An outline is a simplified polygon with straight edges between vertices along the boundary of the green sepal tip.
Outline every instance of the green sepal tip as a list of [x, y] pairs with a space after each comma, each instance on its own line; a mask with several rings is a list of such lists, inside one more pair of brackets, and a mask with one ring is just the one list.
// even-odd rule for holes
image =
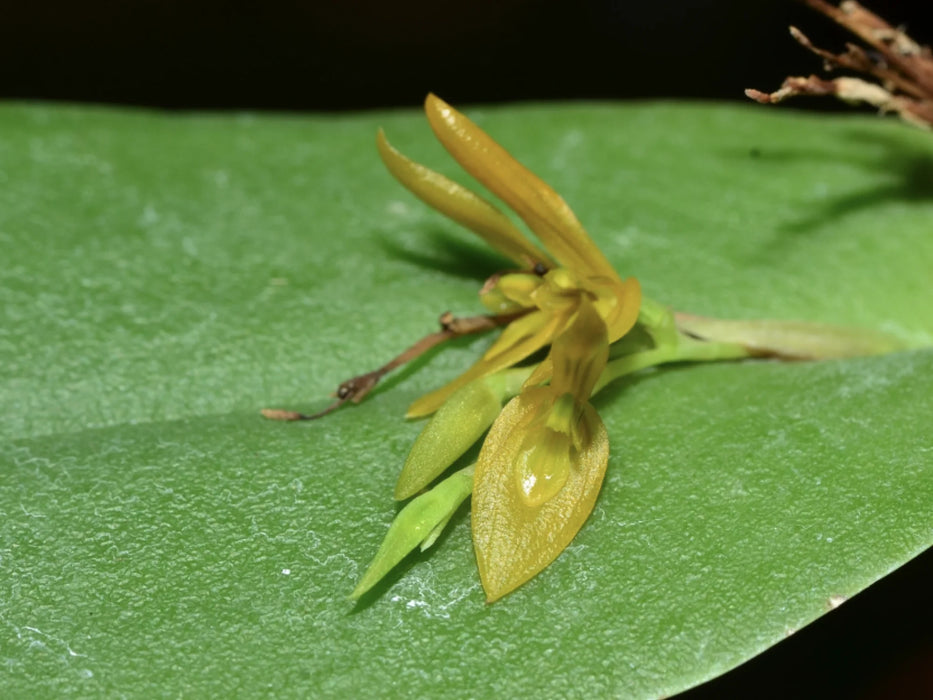
[[370, 589], [392, 570], [404, 557], [420, 545], [423, 551], [433, 544], [459, 507], [472, 491], [475, 464], [454, 473], [432, 489], [412, 500], [395, 517], [378, 551], [367, 570], [350, 596], [351, 599], [357, 599]]

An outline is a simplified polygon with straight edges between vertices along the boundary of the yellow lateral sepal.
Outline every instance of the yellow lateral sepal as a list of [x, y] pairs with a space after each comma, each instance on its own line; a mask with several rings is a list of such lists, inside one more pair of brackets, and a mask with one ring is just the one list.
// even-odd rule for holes
[[[590, 404], [582, 405], [577, 433], [580, 437], [580, 449], [573, 447], [573, 436], [556, 432], [547, 427], [546, 418], [556, 399], [549, 387], [541, 387], [527, 390], [507, 404], [488, 434], [479, 457], [475, 474], [471, 516], [473, 537], [481, 580], [489, 602], [494, 601], [528, 581], [552, 562], [572, 540], [591, 512], [599, 492], [608, 462], [609, 448], [607, 430]], [[534, 484], [523, 485], [522, 479], [528, 480], [530, 474], [541, 479], [553, 475], [554, 485], [539, 493]], [[566, 450], [566, 465], [561, 464], [563, 457], [559, 450]], [[543, 444], [543, 449], [532, 449]]]

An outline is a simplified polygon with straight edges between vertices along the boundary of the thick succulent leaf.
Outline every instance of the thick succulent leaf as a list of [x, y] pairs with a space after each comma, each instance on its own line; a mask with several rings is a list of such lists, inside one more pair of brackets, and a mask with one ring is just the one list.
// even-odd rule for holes
[[[258, 418], [262, 406], [318, 410], [339, 381], [374, 367], [434, 329], [439, 312], [479, 313], [476, 290], [502, 263], [459, 227], [413, 199], [385, 173], [372, 142], [381, 125], [401, 150], [455, 178], [462, 174], [431, 137], [421, 110], [347, 117], [172, 115], [9, 104], [0, 110], [0, 474], [0, 637], [4, 697], [375, 697], [396, 691], [419, 697], [661, 697], [712, 677], [759, 653], [931, 545], [933, 515], [933, 351], [817, 363], [758, 362], [664, 369], [608, 387], [594, 400], [613, 444], [606, 478], [592, 515], [573, 542], [546, 571], [491, 607], [484, 604], [466, 517], [455, 516], [446, 535], [426, 554], [417, 553], [356, 609], [345, 601], [397, 514], [391, 489], [421, 424], [401, 419], [408, 403], [461, 373], [487, 349], [490, 338], [462, 339], [385, 382], [362, 403], [311, 423], [278, 424]], [[878, 328], [913, 342], [933, 343], [931, 135], [872, 117], [811, 117], [765, 108], [644, 104], [467, 109], [467, 113], [566, 197], [614, 266], [640, 278], [648, 296], [682, 311], [727, 318], [777, 318]]]

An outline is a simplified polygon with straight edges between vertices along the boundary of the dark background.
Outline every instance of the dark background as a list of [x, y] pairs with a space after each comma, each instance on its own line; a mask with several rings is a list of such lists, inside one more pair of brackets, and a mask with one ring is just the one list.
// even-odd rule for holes
[[[548, 0], [272, 0], [248, 2], [217, 0], [37, 0], [5, 3], [0, 21], [0, 98], [31, 98], [128, 104], [187, 109], [341, 110], [417, 104], [429, 90], [454, 103], [571, 99], [694, 98], [743, 100], [743, 88], [776, 89], [785, 75], [819, 71], [820, 61], [797, 45], [786, 32], [789, 24], [800, 26], [817, 44], [840, 49], [846, 35], [813, 11], [792, 0], [582, 0], [575, 2]], [[875, 6], [894, 24], [904, 23], [918, 41], [933, 41], [933, 4], [926, 0], [875, 0]], [[809, 105], [832, 103], [810, 100]]]
[[[430, 90], [455, 103], [545, 100], [674, 98], [744, 100], [743, 88], [776, 89], [786, 75], [820, 72], [822, 62], [798, 46], [787, 33], [789, 23], [798, 26], [818, 45], [838, 51], [849, 37], [818, 14], [791, 0], [668, 0], [649, 3], [621, 0], [586, 0], [574, 3], [549, 0], [478, 0], [456, 3], [439, 0], [272, 0], [249, 3], [218, 0], [81, 0], [36, 2], [3, 8], [0, 24], [0, 99], [36, 99], [137, 105], [171, 109], [336, 111], [417, 105]], [[741, 668], [685, 695], [692, 700], [731, 697], [933, 698], [933, 552], [929, 552]], [[875, 0], [872, 8], [925, 44], [933, 41], [933, 4], [927, 0]], [[800, 100], [795, 108], [841, 109], [830, 100]]]

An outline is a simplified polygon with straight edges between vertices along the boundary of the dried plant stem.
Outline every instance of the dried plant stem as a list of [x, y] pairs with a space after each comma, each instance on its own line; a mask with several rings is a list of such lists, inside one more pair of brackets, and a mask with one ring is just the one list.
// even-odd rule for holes
[[341, 383], [332, 395], [336, 399], [331, 405], [319, 412], [312, 414], [280, 409], [262, 409], [261, 414], [268, 419], [283, 421], [312, 420], [327, 415], [347, 402], [359, 403], [388, 372], [415, 359], [445, 341], [461, 336], [481, 333], [509, 323], [528, 312], [499, 315], [485, 315], [469, 317], [456, 317], [449, 311], [441, 315], [439, 319], [441, 329], [422, 338], [404, 351], [376, 370], [353, 377]]
[[751, 89], [745, 91], [747, 96], [761, 103], [774, 104], [791, 97], [807, 95], [816, 96], [831, 95], [846, 101], [870, 104], [883, 112], [893, 112], [912, 124], [926, 128], [933, 127], [933, 55], [929, 47], [920, 45], [899, 28], [894, 27], [853, 0], [844, 1], [837, 7], [822, 0], [803, 0], [807, 5], [828, 17], [851, 32], [867, 45], [871, 51], [855, 44], [847, 43], [845, 52], [837, 54], [817, 47], [796, 27], [790, 27], [791, 35], [803, 46], [824, 60], [825, 70], [840, 69], [848, 70], [873, 78], [875, 82], [856, 77], [822, 78], [816, 75], [788, 77], [779, 90], [769, 93]]

